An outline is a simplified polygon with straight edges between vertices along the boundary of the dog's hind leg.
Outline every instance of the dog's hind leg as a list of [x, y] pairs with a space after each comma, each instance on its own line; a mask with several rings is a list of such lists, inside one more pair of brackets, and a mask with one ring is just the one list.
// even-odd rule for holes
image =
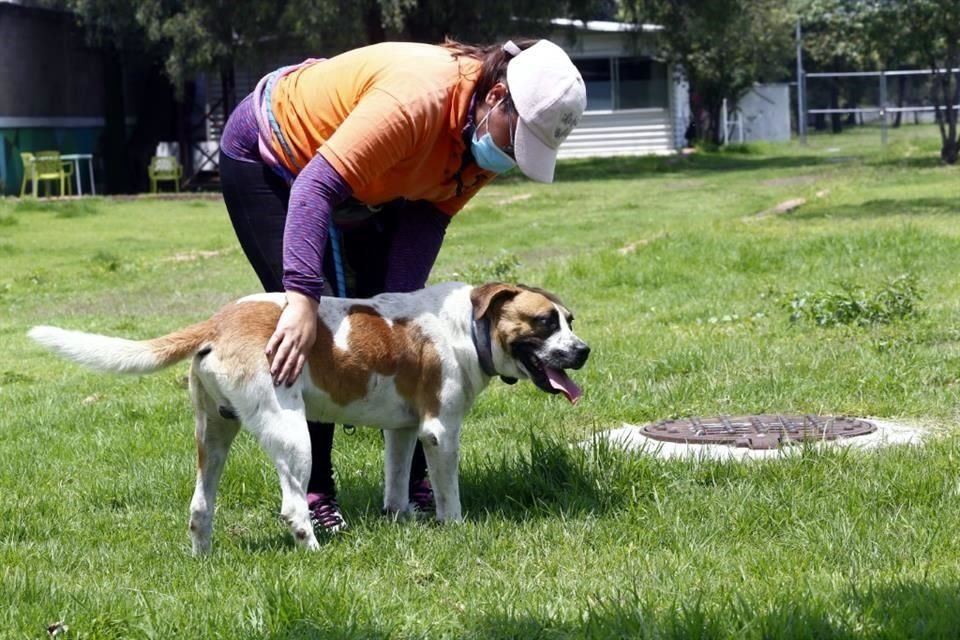
[[384, 502], [384, 513], [395, 518], [407, 514], [411, 511], [409, 492], [409, 480], [413, 454], [417, 438], [417, 431], [414, 427], [409, 429], [392, 429], [384, 430], [384, 465], [385, 479]]
[[240, 426], [237, 420], [220, 415], [216, 402], [206, 393], [197, 377], [191, 372], [190, 384], [195, 416], [195, 434], [197, 449], [197, 472], [195, 489], [190, 506], [189, 532], [192, 542], [193, 553], [196, 555], [208, 553], [211, 547], [212, 527], [217, 489], [223, 468], [231, 446]]
[[458, 477], [460, 420], [449, 418], [443, 420], [436, 418], [425, 419], [420, 428], [419, 438], [422, 443], [427, 461], [430, 478], [436, 501], [436, 516], [439, 521], [461, 521], [462, 517]]
[[195, 490], [190, 505], [190, 515], [189, 530], [192, 542], [193, 553], [196, 555], [209, 553], [211, 546], [212, 528], [216, 496], [220, 478], [231, 445], [239, 429], [239, 423], [216, 415], [212, 416], [205, 413], [197, 413], [195, 418], [196, 426], [197, 460], [197, 474]]
[[250, 407], [236, 407], [243, 423], [257, 438], [261, 445], [275, 463], [279, 476], [282, 497], [281, 508], [281, 517], [287, 524], [295, 540], [307, 549], [317, 549], [319, 545], [315, 536], [309, 514], [306, 492], [311, 470], [312, 458], [310, 441], [300, 383], [296, 383], [291, 387], [275, 387], [268, 381], [265, 386], [270, 390], [258, 399], [251, 399], [254, 405]]

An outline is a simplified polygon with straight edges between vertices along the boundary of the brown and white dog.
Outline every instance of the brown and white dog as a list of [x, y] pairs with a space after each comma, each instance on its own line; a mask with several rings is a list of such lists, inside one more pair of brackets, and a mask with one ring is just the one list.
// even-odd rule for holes
[[408, 489], [410, 463], [417, 438], [423, 443], [435, 496], [437, 520], [456, 521], [462, 519], [458, 478], [459, 440], [463, 417], [494, 375], [510, 383], [525, 377], [547, 393], [561, 393], [575, 403], [582, 392], [563, 370], [583, 367], [590, 348], [571, 331], [572, 314], [554, 295], [536, 288], [494, 282], [477, 287], [451, 282], [404, 294], [384, 294], [365, 300], [325, 298], [320, 305], [317, 338], [302, 374], [292, 386], [274, 386], [264, 351], [286, 301], [283, 294], [256, 294], [227, 305], [209, 319], [156, 339], [137, 341], [42, 326], [33, 327], [28, 335], [46, 347], [89, 368], [116, 373], [148, 374], [192, 356], [189, 384], [195, 415], [198, 473], [190, 510], [190, 532], [194, 553], [209, 552], [217, 484], [232, 442], [241, 424], [256, 437], [278, 468], [282, 495], [281, 514], [296, 540], [309, 550], [318, 547], [309, 516], [305, 492], [311, 468], [311, 450], [306, 420], [371, 426], [385, 430], [385, 512], [396, 515], [411, 511]]

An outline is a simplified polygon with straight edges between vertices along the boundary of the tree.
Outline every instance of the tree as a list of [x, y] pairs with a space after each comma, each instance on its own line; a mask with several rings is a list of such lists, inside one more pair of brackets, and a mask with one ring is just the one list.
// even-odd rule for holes
[[669, 61], [679, 65], [690, 85], [691, 101], [696, 100], [695, 113], [702, 104], [704, 138], [718, 144], [722, 139], [720, 116], [724, 98], [735, 105], [755, 83], [767, 79], [779, 79], [788, 75], [787, 63], [793, 58], [792, 27], [794, 18], [780, 0], [626, 0], [624, 7], [627, 17], [633, 21], [653, 23], [662, 27], [659, 36], [660, 49]]
[[[845, 65], [857, 69], [893, 69], [920, 66], [930, 69], [933, 79], [931, 94], [941, 139], [941, 159], [948, 164], [956, 164], [959, 154], [957, 105], [960, 100], [960, 77], [954, 69], [960, 68], [960, 2], [955, 0], [828, 0], [807, 0], [801, 4], [801, 13], [805, 22], [813, 27], [805, 30], [804, 47], [814, 61], [821, 65]], [[833, 66], [832, 70], [846, 70]]]
[[957, 70], [960, 65], [960, 3], [955, 0], [912, 0], [908, 2], [900, 2], [893, 0], [870, 0], [865, 3], [869, 6], [872, 33], [878, 41], [886, 42], [894, 49], [912, 56], [931, 71], [933, 80], [931, 97], [935, 107], [936, 119], [941, 138], [941, 160], [947, 164], [955, 164], [960, 154], [958, 142], [958, 103], [960, 99], [960, 74]]
[[[283, 40], [273, 34], [284, 34], [283, 22], [289, 21], [289, 11], [299, 8], [293, 1], [244, 0], [144, 0], [134, 3], [123, 0], [45, 0], [44, 5], [74, 13], [94, 44], [103, 50], [106, 105], [103, 144], [108, 192], [136, 191], [143, 187], [144, 173], [130, 168], [144, 166], [158, 140], [179, 139], [185, 161], [190, 164], [192, 80], [201, 72], [214, 71], [220, 75], [224, 114], [232, 112], [237, 100], [234, 78], [235, 63], [243, 56], [260, 53]], [[142, 89], [135, 109], [136, 125], [129, 133], [125, 120], [131, 105], [126, 105], [124, 80], [134, 75]], [[314, 0], [311, 4], [335, 15], [336, 0]]]
[[[133, 167], [146, 166], [144, 157], [160, 135], [169, 135], [173, 127], [164, 115], [173, 101], [172, 88], [163, 75], [163, 66], [159, 50], [150, 45], [141, 26], [137, 22], [131, 4], [125, 0], [43, 0], [37, 3], [43, 7], [73, 13], [87, 33], [88, 41], [101, 51], [105, 123], [100, 150], [104, 163], [104, 180], [107, 193], [134, 191], [138, 188], [138, 178], [145, 183], [144, 173], [133, 171]], [[138, 90], [127, 95], [125, 80], [135, 76]], [[127, 125], [127, 113], [136, 113], [136, 126], [130, 131]]]
[[[438, 42], [448, 35], [467, 41], [489, 41], [507, 34], [538, 34], [547, 31], [551, 17], [591, 18], [610, 13], [615, 5], [613, 0], [489, 0], [483, 3], [463, 3], [459, 0], [137, 0], [40, 0], [44, 5], [73, 12], [104, 53], [108, 100], [105, 153], [110, 191], [133, 189], [128, 170], [140, 161], [130, 157], [126, 133], [123, 83], [124, 67], [130, 54], [147, 58], [151, 72], [162, 69], [182, 106], [178, 137], [184, 151], [191, 139], [183, 124], [190, 109], [190, 84], [199, 73], [211, 71], [220, 74], [224, 114], [232, 112], [237, 100], [233, 69], [245, 60], [260, 59], [271, 49], [301, 48], [305, 54], [330, 55], [346, 49], [391, 38]], [[138, 128], [158, 120], [153, 114], [138, 114]]]
[[[868, 29], [868, 15], [865, 11], [865, 4], [860, 0], [805, 0], [798, 5], [798, 14], [802, 27], [802, 38], [805, 71], [851, 72], [879, 69], [882, 55], [879, 48], [875, 46]], [[849, 107], [856, 107], [862, 98], [863, 85], [853, 82], [844, 84], [834, 79], [827, 84], [807, 85], [807, 104], [840, 109], [843, 100]], [[841, 132], [844, 124], [844, 113], [831, 114], [832, 129], [835, 134]], [[825, 128], [825, 115], [818, 114], [815, 119], [817, 129]], [[850, 114], [849, 119], [854, 119], [856, 114]]]
[[310, 45], [324, 50], [345, 48], [382, 41], [389, 38], [437, 43], [448, 36], [469, 42], [488, 42], [507, 35], [536, 35], [544, 33], [550, 28], [550, 18], [565, 17], [592, 19], [612, 17], [616, 10], [616, 0], [490, 0], [480, 3], [465, 3], [460, 0], [360, 0], [341, 2], [334, 14], [322, 8], [332, 3], [321, 0], [290, 0], [295, 7], [287, 12], [289, 19], [286, 25], [289, 32], [303, 37]]
[[136, 46], [145, 46], [163, 58], [166, 74], [181, 95], [186, 83], [202, 71], [219, 71], [228, 112], [234, 107], [233, 72], [236, 61], [263, 54], [267, 49], [299, 43], [326, 54], [391, 38], [402, 38], [437, 43], [448, 35], [467, 40], [488, 41], [512, 32], [545, 32], [552, 17], [589, 18], [612, 11], [612, 0], [491, 0], [481, 3], [464, 3], [459, 0], [140, 0], [134, 3], [117, 0], [47, 0], [77, 13], [82, 23], [108, 43], [113, 36], [132, 44], [137, 36], [144, 39]]

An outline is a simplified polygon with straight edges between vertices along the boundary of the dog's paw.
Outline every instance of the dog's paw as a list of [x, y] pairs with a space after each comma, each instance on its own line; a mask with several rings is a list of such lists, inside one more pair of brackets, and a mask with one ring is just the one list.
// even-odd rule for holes
[[464, 519], [459, 509], [458, 509], [445, 513], [438, 512], [436, 516], [436, 521], [443, 525], [455, 525], [463, 523]]
[[413, 504], [411, 503], [401, 508], [386, 506], [383, 508], [381, 514], [395, 522], [409, 520], [415, 517], [416, 513]]

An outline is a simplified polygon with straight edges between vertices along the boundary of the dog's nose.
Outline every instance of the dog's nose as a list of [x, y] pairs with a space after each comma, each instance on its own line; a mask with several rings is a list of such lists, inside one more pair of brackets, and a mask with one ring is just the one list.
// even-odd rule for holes
[[572, 368], [577, 369], [581, 368], [585, 363], [591, 351], [590, 347], [587, 344], [583, 343], [581, 345], [577, 346], [574, 352], [574, 363]]

